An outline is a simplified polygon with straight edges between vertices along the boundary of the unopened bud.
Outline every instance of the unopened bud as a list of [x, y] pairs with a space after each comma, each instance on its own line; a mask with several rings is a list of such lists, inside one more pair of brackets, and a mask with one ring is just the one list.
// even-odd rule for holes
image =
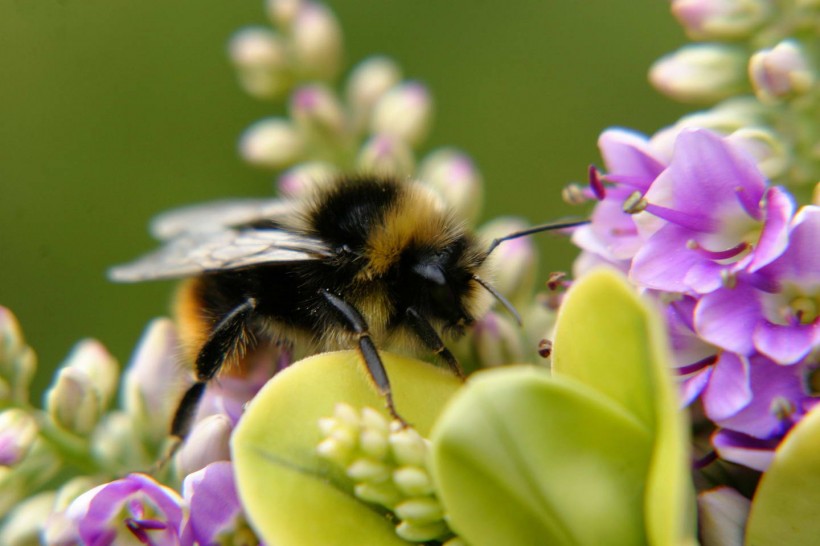
[[674, 52], [663, 57], [654, 63], [650, 70], [649, 79], [658, 90], [674, 99], [684, 102], [715, 102], [738, 93], [744, 89], [746, 57], [742, 49], [720, 44], [697, 43], [685, 46]]
[[391, 431], [389, 440], [395, 460], [401, 465], [412, 465], [422, 467], [426, 464], [429, 449], [425, 439], [413, 428], [402, 428]]
[[229, 442], [232, 429], [230, 417], [222, 414], [215, 414], [204, 418], [195, 425], [176, 457], [176, 465], [180, 476], [186, 476], [201, 469], [214, 462], [230, 460], [230, 451]]
[[[532, 239], [528, 237], [520, 237], [503, 242], [497, 247], [490, 256], [490, 264], [497, 271], [492, 285], [514, 304], [522, 304], [530, 300], [535, 281], [535, 277], [538, 265], [538, 256]], [[479, 233], [484, 240], [491, 241], [527, 228], [527, 224], [519, 219], [508, 217], [502, 217], [488, 223], [480, 228]]]
[[396, 528], [397, 535], [405, 540], [412, 542], [425, 542], [433, 540], [450, 533], [450, 531], [444, 521], [439, 521], [431, 524], [423, 525], [418, 525], [403, 521]]
[[326, 184], [335, 179], [339, 174], [338, 167], [330, 163], [319, 161], [312, 161], [298, 164], [285, 172], [278, 178], [277, 185], [279, 193], [285, 196], [297, 198], [310, 193], [316, 188]]
[[22, 404], [28, 402], [28, 391], [36, 369], [36, 356], [31, 348], [25, 344], [20, 325], [12, 312], [4, 307], [0, 306], [0, 401], [11, 401]]
[[46, 521], [52, 510], [56, 494], [52, 491], [46, 491], [35, 495], [18, 504], [7, 516], [0, 532], [0, 544], [7, 546], [32, 546], [41, 544], [41, 537]]
[[181, 392], [185, 391], [191, 381], [188, 371], [177, 362], [180, 346], [174, 323], [168, 319], [156, 319], [148, 325], [128, 366], [124, 380], [123, 404], [126, 411], [143, 433], [149, 435], [151, 441], [159, 442], [167, 436], [167, 428]]
[[357, 169], [362, 172], [388, 176], [404, 177], [412, 174], [415, 168], [414, 155], [408, 144], [401, 140], [387, 135], [376, 135], [370, 139], [362, 146], [357, 159]]
[[408, 496], [422, 496], [431, 494], [434, 490], [432, 482], [429, 473], [423, 468], [416, 466], [402, 466], [393, 472], [393, 481], [402, 493]]
[[38, 426], [33, 416], [21, 409], [11, 408], [0, 413], [0, 466], [13, 466], [22, 460], [27, 454], [38, 434]]
[[472, 337], [477, 359], [482, 367], [491, 367], [524, 361], [527, 353], [523, 342], [520, 328], [507, 317], [496, 312], [490, 312], [481, 319], [473, 328]]
[[346, 98], [352, 112], [352, 120], [354, 131], [360, 132], [369, 125], [372, 112], [375, 105], [387, 91], [395, 86], [400, 82], [402, 77], [400, 68], [392, 59], [382, 56], [377, 56], [366, 59], [357, 65], [348, 79], [346, 89]]
[[426, 137], [432, 122], [433, 105], [432, 100], [426, 87], [419, 82], [406, 82], [395, 87], [383, 95], [375, 105], [371, 122], [371, 133], [385, 134], [401, 140], [412, 146], [418, 145]]
[[803, 95], [814, 88], [816, 80], [814, 72], [799, 43], [794, 40], [786, 40], [781, 42], [773, 48], [759, 51], [753, 55], [749, 61], [748, 70], [756, 95], [761, 102], [771, 104]]
[[53, 387], [46, 394], [46, 407], [52, 419], [62, 428], [83, 436], [89, 434], [95, 427], [101, 415], [101, 401], [88, 376], [74, 368], [66, 367], [59, 371]]
[[710, 39], [736, 39], [743, 38], [749, 35], [766, 21], [772, 10], [771, 2], [767, 0], [673, 0], [671, 8], [672, 12], [683, 26], [690, 38], [697, 40]]
[[301, 157], [304, 147], [304, 142], [300, 133], [289, 121], [279, 118], [268, 118], [259, 121], [250, 126], [240, 138], [239, 148], [240, 154], [250, 164], [264, 168], [277, 169], [288, 166], [296, 162]]
[[291, 45], [294, 56], [294, 67], [303, 79], [318, 79], [326, 81], [335, 77], [341, 67], [343, 54], [342, 31], [334, 14], [323, 4], [306, 1], [301, 3], [291, 26]]
[[740, 128], [725, 139], [735, 146], [744, 150], [755, 159], [758, 167], [767, 178], [775, 178], [784, 174], [789, 167], [789, 157], [786, 147], [774, 133], [759, 127]]
[[116, 393], [119, 379], [119, 367], [117, 362], [101, 343], [95, 340], [89, 339], [80, 342], [73, 348], [64, 365], [77, 369], [87, 376], [92, 386], [96, 391], [101, 402], [101, 411], [107, 408]]
[[265, 28], [248, 28], [238, 31], [232, 38], [229, 45], [229, 52], [231, 60], [236, 68], [240, 83], [245, 91], [255, 97], [265, 99], [276, 98], [284, 94], [290, 87], [292, 83], [289, 67], [289, 61], [285, 42], [279, 35]]
[[345, 137], [348, 131], [347, 122], [341, 103], [330, 89], [322, 85], [311, 85], [297, 89], [291, 97], [290, 107], [292, 120], [306, 133], [322, 142], [338, 143]]
[[388, 479], [390, 475], [390, 469], [386, 464], [380, 461], [368, 458], [359, 458], [351, 463], [346, 470], [347, 475], [352, 479], [358, 482], [382, 482]]
[[273, 24], [284, 29], [289, 29], [295, 20], [298, 13], [302, 6], [307, 3], [307, 0], [266, 0], [265, 6], [268, 17]]
[[459, 213], [459, 217], [473, 222], [477, 219], [481, 209], [483, 198], [483, 183], [481, 174], [470, 157], [462, 152], [451, 149], [439, 149], [428, 155], [422, 162], [419, 168], [419, 179], [435, 188], [451, 208]]

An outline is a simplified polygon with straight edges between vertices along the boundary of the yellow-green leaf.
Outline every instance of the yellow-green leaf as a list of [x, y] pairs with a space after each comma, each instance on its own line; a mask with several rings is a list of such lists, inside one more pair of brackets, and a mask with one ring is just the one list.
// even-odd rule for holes
[[[365, 544], [394, 545], [408, 544], [396, 536], [393, 524], [384, 513], [353, 497], [351, 481], [339, 470], [316, 455], [316, 448], [321, 439], [318, 420], [333, 414], [334, 405], [343, 401], [355, 407], [384, 408], [384, 401], [369, 379], [357, 352], [346, 351], [319, 355], [297, 362], [270, 381], [250, 403], [232, 437], [232, 451], [240, 497], [253, 527], [266, 543], [281, 546], [302, 546], [310, 544], [359, 545]], [[428, 432], [445, 402], [462, 383], [446, 371], [422, 362], [382, 352], [382, 357], [393, 387], [395, 404], [399, 412], [425, 436]]]
[[651, 544], [666, 545], [694, 543], [694, 494], [689, 474], [688, 423], [681, 411], [670, 369], [671, 359], [667, 343], [663, 319], [651, 305], [641, 299], [618, 272], [610, 269], [599, 269], [580, 279], [567, 294], [558, 316], [553, 351], [554, 374], [574, 378], [593, 388], [649, 427], [653, 438], [650, 472], [646, 479], [646, 496], [645, 507], [647, 535]]
[[647, 472], [651, 442], [650, 433], [642, 423], [589, 388], [573, 380], [550, 377], [545, 370], [522, 366], [503, 368], [477, 374], [453, 400], [434, 429], [432, 439], [434, 476], [452, 528], [472, 546], [507, 544], [550, 544], [559, 545], [640, 544], [645, 542], [643, 519], [643, 479]]
[[815, 406], [789, 433], [777, 449], [773, 461], [762, 477], [753, 500], [747, 526], [746, 544], [750, 546], [760, 546], [788, 544], [816, 544], [820, 537], [820, 406]]

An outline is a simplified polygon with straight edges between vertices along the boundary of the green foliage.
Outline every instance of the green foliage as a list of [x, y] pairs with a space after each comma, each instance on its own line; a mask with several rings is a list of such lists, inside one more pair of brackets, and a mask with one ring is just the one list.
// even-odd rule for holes
[[612, 271], [599, 271], [579, 280], [568, 294], [560, 312], [554, 343], [554, 377], [534, 369], [506, 368], [482, 374], [456, 396], [437, 424], [433, 434], [433, 468], [440, 496], [449, 513], [451, 527], [472, 546], [506, 543], [595, 544], [693, 544], [692, 490], [687, 473], [686, 425], [675, 400], [660, 317], [634, 294], [623, 279]]
[[[356, 545], [367, 544], [407, 544], [395, 534], [393, 524], [383, 511], [359, 500], [353, 496], [353, 481], [342, 473], [337, 466], [319, 457], [317, 447], [322, 438], [318, 423], [320, 419], [333, 414], [335, 405], [343, 401], [356, 407], [384, 407], [384, 402], [366, 376], [357, 352], [339, 352], [319, 355], [296, 363], [269, 382], [250, 404], [232, 439], [232, 449], [239, 494], [250, 521], [263, 541], [280, 546], [314, 544]], [[393, 384], [396, 406], [405, 418], [423, 434], [428, 434], [436, 417], [447, 400], [459, 386], [459, 381], [444, 370], [416, 361], [382, 352], [382, 358]]]

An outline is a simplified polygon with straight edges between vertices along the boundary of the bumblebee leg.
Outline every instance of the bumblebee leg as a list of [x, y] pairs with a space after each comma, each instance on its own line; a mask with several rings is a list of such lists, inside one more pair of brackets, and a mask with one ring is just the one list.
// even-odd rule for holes
[[425, 346], [444, 360], [453, 372], [461, 378], [464, 378], [464, 374], [457, 360], [454, 356], [444, 344], [441, 338], [430, 323], [412, 307], [405, 310], [410, 326]]
[[370, 335], [367, 323], [357, 309], [347, 302], [325, 289], [319, 291], [333, 310], [340, 325], [356, 336], [358, 341], [358, 349], [365, 362], [367, 369], [379, 392], [385, 399], [387, 408], [392, 417], [406, 426], [406, 421], [396, 412], [392, 397], [392, 392], [388, 377], [376, 347]]
[[253, 311], [256, 305], [256, 300], [249, 299], [234, 309], [219, 321], [200, 350], [196, 359], [196, 382], [186, 391], [177, 408], [172, 421], [171, 430], [171, 435], [183, 439], [188, 435], [199, 402], [205, 390], [207, 384], [217, 373], [228, 358], [243, 350], [249, 341], [246, 327], [247, 319]]

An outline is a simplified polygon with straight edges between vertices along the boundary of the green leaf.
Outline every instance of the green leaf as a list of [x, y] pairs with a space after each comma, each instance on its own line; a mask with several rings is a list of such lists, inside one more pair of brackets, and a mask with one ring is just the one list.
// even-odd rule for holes
[[694, 543], [693, 494], [688, 471], [687, 430], [668, 367], [670, 361], [662, 319], [638, 297], [620, 275], [610, 270], [599, 270], [577, 281], [566, 297], [558, 317], [553, 351], [554, 373], [551, 377], [542, 370], [509, 368], [477, 375], [451, 402], [433, 432], [433, 470], [452, 528], [472, 544], [641, 544], [672, 545]]
[[820, 460], [820, 406], [816, 406], [789, 433], [777, 449], [773, 461], [762, 477], [753, 500], [746, 530], [746, 544], [753, 546], [792, 544], [815, 544], [820, 536]]
[[651, 438], [647, 429], [638, 421], [584, 385], [568, 379], [550, 377], [546, 371], [523, 366], [503, 368], [476, 374], [467, 388], [455, 396], [432, 435], [434, 476], [452, 528], [472, 546], [507, 544], [639, 544], [643, 542], [643, 479], [648, 469]]
[[[352, 545], [371, 544], [408, 544], [396, 536], [393, 523], [383, 513], [355, 498], [352, 493], [352, 482], [335, 467], [317, 456], [316, 449], [321, 437], [317, 420], [332, 415], [335, 404], [345, 402], [357, 407], [384, 408], [384, 401], [368, 377], [357, 352], [345, 351], [318, 355], [298, 362], [274, 377], [250, 403], [232, 437], [232, 452], [240, 497], [253, 527], [266, 543], [280, 546], [316, 544]], [[424, 435], [428, 434], [444, 403], [462, 385], [459, 380], [444, 370], [419, 361], [381, 352], [393, 389], [395, 403], [399, 412]]]
[[689, 427], [686, 417], [680, 410], [676, 388], [670, 372], [671, 359], [663, 320], [653, 307], [639, 297], [620, 274], [610, 269], [599, 269], [580, 279], [567, 294], [558, 316], [553, 349], [553, 368], [555, 374], [574, 378], [592, 387], [647, 425], [654, 436], [651, 468], [646, 480], [646, 501], [645, 505], [647, 533], [651, 544], [671, 544], [694, 543], [694, 495], [689, 472]]

